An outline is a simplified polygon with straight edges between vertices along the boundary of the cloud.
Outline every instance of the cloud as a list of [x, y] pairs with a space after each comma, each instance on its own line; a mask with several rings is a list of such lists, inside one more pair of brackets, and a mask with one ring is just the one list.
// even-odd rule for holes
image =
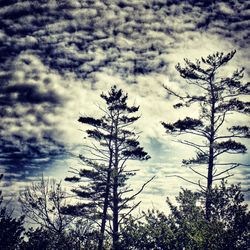
[[[146, 3], [139, 1], [128, 2], [122, 1], [117, 1], [111, 4], [100, 1], [94, 1], [89, 6], [80, 1], [66, 1], [62, 3], [55, 1], [48, 1], [41, 4], [35, 4], [35, 2], [26, 1], [4, 7], [1, 11], [4, 18], [3, 22], [6, 33], [13, 37], [9, 37], [9, 43], [6, 43], [7, 49], [12, 50], [15, 46], [14, 55], [26, 49], [31, 49], [40, 55], [43, 62], [61, 73], [68, 71], [73, 71], [79, 76], [92, 77], [91, 72], [111, 67], [117, 73], [127, 75], [127, 65], [116, 67], [122, 59], [126, 63], [127, 59], [124, 55], [128, 49], [136, 52], [135, 58], [141, 58], [142, 64], [138, 63], [138, 70], [133, 71], [137, 74], [159, 71], [161, 73], [165, 70], [157, 60], [158, 55], [169, 55], [168, 50], [173, 46], [173, 42], [178, 43], [184, 40], [182, 34], [188, 32], [199, 32], [206, 31], [209, 37], [210, 30], [222, 37], [226, 36], [226, 32], [231, 34], [230, 40], [239, 44], [245, 42], [243, 37], [239, 39], [238, 33], [242, 30], [247, 30], [247, 24], [245, 10], [240, 4], [235, 5], [241, 10], [240, 14], [232, 11], [234, 5], [221, 2], [213, 6], [213, 12], [209, 12], [201, 5], [191, 6], [188, 2], [177, 4], [166, 4], [160, 1], [150, 1]], [[87, 63], [83, 57], [91, 51], [95, 45], [102, 48], [106, 55], [104, 62], [91, 57]], [[112, 52], [115, 48], [123, 52], [115, 58]], [[199, 25], [202, 21], [205, 26]], [[156, 54], [153, 58], [151, 52]], [[242, 21], [246, 23], [243, 27]], [[223, 28], [228, 24], [227, 29]], [[132, 68], [128, 71], [133, 72]]]
[[[63, 105], [67, 98], [62, 94], [66, 90], [61, 86], [56, 86], [59, 82], [50, 81], [54, 74], [49, 74], [46, 68], [36, 56], [23, 53], [12, 62], [11, 74], [8, 79], [3, 85], [1, 89], [0, 101], [1, 105], [1, 129], [0, 133], [1, 139], [1, 143], [0, 152], [2, 156], [9, 156], [9, 161], [16, 161], [16, 164], [26, 158], [31, 159], [37, 157], [45, 157], [61, 151], [64, 145], [56, 139], [58, 131], [53, 129], [55, 125], [54, 120], [49, 117], [57, 113], [57, 108]], [[9, 165], [8, 160], [4, 159], [7, 161], [1, 160], [2, 164]], [[61, 78], [58, 76], [57, 81]]]
[[[0, 58], [1, 62], [0, 69], [1, 84], [0, 97], [1, 112], [0, 133], [1, 139], [0, 152], [1, 164], [13, 172], [23, 169], [30, 173], [38, 166], [63, 165], [51, 161], [53, 157], [69, 157], [63, 154], [71, 150], [78, 152], [84, 136], [79, 130], [83, 129], [77, 122], [79, 115], [84, 114], [99, 116], [100, 112], [96, 106], [100, 101], [100, 93], [108, 90], [111, 85], [116, 84], [129, 94], [130, 102], [139, 105], [142, 116], [136, 125], [139, 131], [143, 131], [140, 140], [152, 155], [153, 159], [138, 176], [138, 181], [158, 172], [157, 181], [151, 184], [147, 195], [148, 205], [154, 191], [159, 197], [174, 193], [182, 182], [170, 179], [168, 188], [165, 188], [165, 175], [169, 173], [181, 173], [180, 160], [194, 152], [183, 149], [183, 154], [178, 145], [174, 144], [165, 134], [160, 121], [174, 121], [183, 115], [183, 111], [173, 112], [172, 107], [174, 100], [167, 96], [162, 85], [167, 84], [181, 90], [186, 85], [179, 76], [174, 67], [179, 62], [183, 62], [183, 58], [195, 59], [217, 51], [229, 51], [236, 48], [237, 52], [232, 67], [227, 69], [229, 73], [232, 68], [246, 66], [246, 79], [249, 79], [249, 18], [248, 1], [218, 1], [211, 5], [201, 1], [167, 1], [162, 0], [132, 1], [125, 0], [109, 1], [96, 0], [89, 2], [77, 0], [65, 1], [36, 1], [12, 1], [1, 5], [0, 12]], [[40, 156], [41, 163], [31, 162], [35, 156]]]

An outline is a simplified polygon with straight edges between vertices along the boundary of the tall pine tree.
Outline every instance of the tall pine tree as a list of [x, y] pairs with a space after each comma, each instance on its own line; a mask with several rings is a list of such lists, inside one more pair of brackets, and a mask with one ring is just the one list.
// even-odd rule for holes
[[[245, 153], [247, 149], [246, 146], [236, 139], [250, 137], [250, 132], [249, 127], [243, 124], [235, 124], [230, 127], [225, 127], [226, 123], [231, 120], [229, 115], [236, 113], [249, 115], [250, 111], [250, 102], [246, 101], [246, 96], [249, 95], [249, 89], [250, 83], [243, 84], [241, 81], [244, 69], [234, 71], [231, 76], [222, 77], [222, 68], [234, 57], [236, 50], [225, 55], [218, 52], [205, 58], [192, 62], [186, 58], [184, 68], [179, 63], [176, 68], [182, 78], [186, 80], [190, 93], [178, 93], [167, 86], [165, 88], [169, 94], [181, 101], [173, 106], [176, 108], [189, 107], [194, 104], [199, 104], [199, 118], [192, 118], [188, 116], [173, 123], [161, 122], [167, 133], [178, 136], [185, 135], [191, 135], [194, 140], [188, 140], [180, 139], [179, 142], [194, 148], [196, 151], [196, 157], [188, 160], [183, 160], [183, 164], [191, 169], [193, 172], [206, 179], [206, 185], [204, 186], [200, 183], [197, 184], [206, 191], [206, 216], [209, 221], [211, 213], [211, 202], [210, 195], [212, 187], [214, 181], [224, 179], [231, 176], [228, 171], [233, 169], [243, 164], [236, 162], [226, 162], [221, 156], [227, 154], [232, 154]], [[207, 166], [207, 174], [203, 174], [194, 167], [201, 165]]]
[[[79, 175], [71, 178], [67, 178], [68, 181], [84, 182], [85, 183], [72, 191], [86, 201], [76, 207], [72, 205], [71, 209], [78, 213], [80, 212], [92, 220], [99, 221], [100, 231], [99, 244], [98, 249], [103, 249], [104, 236], [106, 231], [110, 232], [113, 242], [113, 249], [119, 249], [119, 229], [124, 219], [128, 215], [138, 206], [140, 202], [131, 205], [131, 201], [142, 191], [145, 186], [152, 178], [143, 185], [140, 190], [131, 195], [132, 189], [128, 186], [127, 182], [130, 177], [135, 175], [135, 171], [127, 169], [126, 164], [128, 160], [147, 160], [150, 158], [140, 145], [138, 141], [138, 135], [132, 126], [140, 117], [134, 115], [138, 110], [139, 106], [129, 106], [127, 103], [128, 95], [123, 93], [123, 91], [115, 86], [106, 94], [102, 94], [101, 97], [105, 102], [105, 107], [99, 107], [103, 114], [102, 118], [96, 118], [85, 116], [79, 118], [79, 122], [89, 126], [92, 128], [85, 131], [92, 142], [84, 146], [86, 150], [86, 155], [79, 155], [85, 167], [78, 172]], [[111, 219], [110, 230], [107, 229], [107, 221]]]

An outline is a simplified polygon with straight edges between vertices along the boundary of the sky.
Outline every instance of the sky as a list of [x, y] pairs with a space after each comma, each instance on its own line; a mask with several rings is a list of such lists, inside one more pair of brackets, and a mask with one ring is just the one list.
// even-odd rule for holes
[[[155, 175], [155, 179], [148, 185], [138, 199], [143, 201], [141, 208], [166, 208], [165, 200], [168, 195], [172, 199], [179, 193], [180, 187], [195, 188], [181, 180], [167, 176], [180, 174], [184, 177], [196, 180], [194, 175], [181, 166], [182, 159], [194, 155], [192, 150], [173, 141], [171, 137], [165, 134], [161, 121], [172, 122], [186, 114], [197, 116], [197, 109], [175, 111], [172, 107], [174, 100], [169, 97], [162, 85], [168, 85], [178, 90], [185, 88], [185, 82], [178, 74], [174, 66], [179, 62], [183, 62], [183, 58], [196, 59], [218, 51], [226, 53], [236, 49], [236, 54], [226, 69], [225, 74], [236, 68], [245, 67], [244, 82], [249, 81], [250, 69], [249, 35], [250, 31], [250, 1], [246, 0], [217, 1], [173, 0], [46, 0], [29, 1], [2, 0], [0, 4], [0, 117], [0, 171], [4, 173], [4, 183], [5, 193], [18, 195], [20, 189], [43, 174], [59, 180], [69, 175], [70, 167], [81, 167], [77, 155], [83, 152], [84, 136], [83, 127], [77, 121], [80, 115], [100, 115], [99, 105], [103, 105], [100, 95], [115, 84], [129, 94], [129, 104], [140, 105], [140, 118], [136, 125], [140, 135], [140, 141], [152, 158], [146, 163], [130, 162], [130, 167], [139, 166], [140, 170], [130, 183], [136, 191], [143, 182]], [[234, 170], [234, 176], [230, 181], [236, 183], [241, 181], [243, 189], [249, 187], [250, 172], [245, 166]], [[235, 116], [233, 121], [249, 123], [249, 117]], [[236, 158], [244, 163], [249, 163], [249, 154]]]

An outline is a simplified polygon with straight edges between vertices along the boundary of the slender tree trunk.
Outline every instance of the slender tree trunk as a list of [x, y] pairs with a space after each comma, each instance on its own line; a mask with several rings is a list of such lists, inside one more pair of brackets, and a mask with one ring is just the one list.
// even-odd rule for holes
[[214, 78], [213, 73], [210, 79], [211, 102], [211, 110], [210, 125], [210, 129], [209, 148], [209, 152], [208, 167], [207, 184], [205, 210], [206, 208], [206, 217], [207, 221], [210, 221], [211, 215], [211, 192], [213, 181], [214, 160], [214, 147], [215, 127], [215, 106], [216, 98], [214, 93], [213, 84], [213, 80]]
[[[211, 192], [213, 181], [214, 160], [214, 125], [213, 122], [211, 127], [212, 129], [211, 136], [209, 144], [209, 153], [208, 170], [207, 181], [206, 198], [206, 205], [205, 203], [206, 209], [206, 217], [207, 221], [210, 221], [211, 215]], [[214, 117], [214, 115], [211, 116]]]
[[214, 158], [214, 154], [213, 143], [212, 141], [210, 142], [209, 153], [208, 171], [207, 181], [206, 198], [206, 202], [205, 206], [206, 210], [206, 217], [207, 221], [210, 221], [211, 213], [211, 192], [213, 180], [213, 176]]
[[118, 127], [117, 129], [118, 123], [118, 118], [116, 123], [115, 130], [115, 150], [114, 154], [115, 160], [114, 158], [114, 163], [113, 190], [113, 230], [112, 234], [113, 242], [113, 250], [118, 250], [119, 246], [119, 224], [118, 219], [119, 213], [119, 209], [118, 204], [119, 206], [118, 189], [118, 184], [119, 186], [118, 179], [118, 136]]
[[105, 191], [105, 195], [103, 211], [101, 226], [100, 236], [98, 246], [98, 250], [102, 250], [103, 249], [103, 245], [104, 239], [105, 229], [107, 218], [107, 213], [109, 200], [110, 186], [111, 177], [112, 163], [112, 156], [111, 158], [111, 162], [110, 162], [108, 170], [107, 183]]
[[113, 236], [112, 234], [113, 242], [113, 250], [117, 250], [119, 246], [118, 245], [119, 237], [118, 232], [119, 234], [118, 215], [119, 211], [118, 210], [118, 181], [117, 170], [115, 170], [114, 182], [113, 197]]
[[[212, 203], [211, 198], [211, 193], [213, 181], [214, 160], [214, 146], [215, 126], [215, 99], [213, 85], [212, 81], [213, 77], [213, 75], [210, 79], [211, 101], [211, 108], [210, 127], [210, 131], [209, 146], [209, 150], [208, 169], [207, 181], [206, 198], [205, 206], [206, 218], [207, 222], [210, 222], [211, 218], [211, 207]], [[206, 239], [205, 244], [205, 250], [209, 250], [209, 243], [208, 239]]]
[[105, 191], [103, 211], [102, 218], [100, 234], [100, 236], [98, 244], [98, 250], [102, 250], [103, 249], [103, 245], [104, 239], [105, 229], [107, 218], [107, 214], [109, 202], [109, 198], [111, 183], [112, 164], [113, 158], [112, 140], [113, 132], [113, 122], [112, 120], [111, 136], [108, 147], [109, 147], [109, 153], [110, 153], [108, 170], [107, 177], [107, 181]]

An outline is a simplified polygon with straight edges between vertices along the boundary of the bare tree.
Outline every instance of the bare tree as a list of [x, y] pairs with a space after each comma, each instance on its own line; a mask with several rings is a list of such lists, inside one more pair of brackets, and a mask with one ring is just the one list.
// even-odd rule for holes
[[23, 211], [26, 216], [31, 222], [41, 226], [51, 231], [59, 236], [62, 235], [73, 219], [71, 216], [63, 214], [63, 209], [66, 205], [66, 193], [62, 189], [61, 182], [58, 183], [54, 180], [47, 179], [46, 181], [43, 176], [39, 181], [34, 182], [24, 190], [20, 192], [19, 200]]

